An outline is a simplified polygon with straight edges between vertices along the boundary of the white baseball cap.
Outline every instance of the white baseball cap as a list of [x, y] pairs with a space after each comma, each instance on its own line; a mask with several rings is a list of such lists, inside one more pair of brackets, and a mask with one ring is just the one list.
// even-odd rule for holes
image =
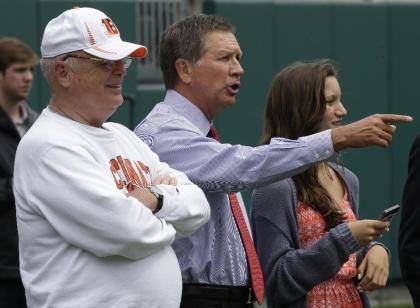
[[147, 52], [147, 47], [140, 45], [122, 41], [118, 29], [113, 21], [101, 11], [91, 8], [74, 8], [66, 11], [50, 21], [45, 28], [41, 46], [41, 54], [43, 58], [52, 58], [62, 54], [80, 50], [100, 58], [111, 60], [119, 60], [129, 56], [136, 58], [141, 58], [146, 56]]

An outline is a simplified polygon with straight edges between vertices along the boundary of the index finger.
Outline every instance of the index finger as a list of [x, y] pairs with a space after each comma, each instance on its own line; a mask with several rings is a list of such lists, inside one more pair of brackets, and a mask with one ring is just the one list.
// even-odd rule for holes
[[383, 231], [387, 231], [390, 225], [390, 223], [389, 221], [375, 220], [373, 224], [373, 228], [376, 230], [378, 230], [382, 233]]
[[412, 117], [407, 115], [389, 114], [381, 114], [380, 116], [384, 122], [388, 124], [399, 123], [408, 123], [413, 121], [413, 119]]

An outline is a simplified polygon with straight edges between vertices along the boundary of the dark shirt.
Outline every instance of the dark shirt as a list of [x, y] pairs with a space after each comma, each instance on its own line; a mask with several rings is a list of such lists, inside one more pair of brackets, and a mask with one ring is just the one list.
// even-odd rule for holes
[[[20, 277], [19, 270], [18, 235], [17, 231], [15, 203], [12, 184], [13, 180], [13, 176], [14, 162], [16, 150], [21, 137], [17, 129], [9, 116], [4, 109], [0, 107], [0, 199], [0, 278], [15, 278]], [[27, 131], [35, 121], [38, 116], [36, 112], [29, 108], [28, 104], [24, 102], [20, 104], [24, 110], [23, 114], [26, 115], [23, 120], [20, 126], [23, 131]]]
[[404, 189], [402, 200], [402, 210], [398, 244], [399, 258], [402, 276], [412, 296], [414, 307], [419, 308], [420, 306], [420, 225], [418, 222], [420, 215], [420, 135], [417, 135], [411, 147], [408, 165], [408, 174]]

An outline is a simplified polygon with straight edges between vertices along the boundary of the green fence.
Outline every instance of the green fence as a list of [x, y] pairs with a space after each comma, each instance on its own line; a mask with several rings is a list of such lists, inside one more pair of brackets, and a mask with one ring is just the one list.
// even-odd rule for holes
[[[396, 4], [290, 4], [273, 1], [233, 1], [205, 1], [205, 12], [225, 16], [236, 26], [238, 39], [244, 54], [242, 63], [246, 73], [242, 78], [241, 89], [236, 105], [222, 114], [216, 121], [225, 142], [258, 145], [262, 127], [262, 117], [266, 95], [271, 79], [281, 68], [293, 61], [321, 58], [331, 58], [339, 64], [343, 100], [349, 113], [347, 121], [352, 121], [374, 113], [403, 113], [412, 115], [416, 121], [409, 125], [399, 125], [392, 146], [386, 150], [378, 148], [343, 151], [343, 162], [359, 176], [361, 187], [361, 218], [376, 218], [382, 209], [400, 201], [407, 170], [407, 158], [411, 142], [420, 128], [420, 106], [420, 94], [418, 90], [420, 81], [420, 5]], [[42, 33], [48, 20], [65, 10], [74, 6], [91, 6], [102, 10], [114, 18], [125, 40], [135, 40], [134, 1], [56, 1], [42, 0], [8, 1], [3, 0], [1, 6], [1, 35], [16, 36], [30, 44], [38, 52]], [[131, 127], [143, 118], [156, 102], [163, 98], [163, 87], [154, 85], [137, 85], [136, 71], [132, 68], [126, 79], [124, 92], [135, 97], [135, 102], [131, 109], [126, 103], [112, 119]], [[40, 110], [48, 103], [49, 93], [45, 82], [37, 68], [34, 88], [29, 100], [36, 109]], [[390, 232], [383, 239], [392, 251], [391, 280], [400, 278], [396, 249], [399, 221], [399, 214], [392, 224]], [[249, 192], [244, 198], [249, 202]]]

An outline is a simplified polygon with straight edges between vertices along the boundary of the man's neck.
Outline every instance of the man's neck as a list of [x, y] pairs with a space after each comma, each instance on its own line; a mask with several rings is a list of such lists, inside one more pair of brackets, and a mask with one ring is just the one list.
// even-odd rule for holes
[[67, 107], [75, 105], [68, 102], [66, 103], [63, 102], [64, 99], [57, 99], [56, 97], [52, 97], [49, 103], [49, 107], [53, 112], [79, 123], [99, 128], [101, 128], [104, 121], [94, 118], [89, 118], [86, 116], [86, 112], [80, 112], [75, 108]]
[[212, 121], [215, 116], [211, 114], [206, 105], [201, 103], [200, 99], [190, 92], [186, 87], [181, 84], [177, 84], [173, 89], [183, 96], [193, 104], [199, 108], [211, 123]]

